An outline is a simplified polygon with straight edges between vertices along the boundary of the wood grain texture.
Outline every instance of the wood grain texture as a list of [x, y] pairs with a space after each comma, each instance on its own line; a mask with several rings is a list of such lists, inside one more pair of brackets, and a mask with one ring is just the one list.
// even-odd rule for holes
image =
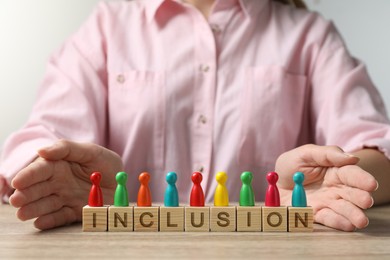
[[82, 230], [86, 232], [103, 232], [107, 231], [108, 223], [107, 214], [108, 206], [98, 207], [83, 206], [82, 217], [83, 218], [82, 225]]
[[313, 230], [313, 208], [311, 207], [288, 207], [288, 231], [291, 232], [312, 232]]
[[127, 207], [122, 207], [110, 206], [108, 209], [108, 231], [111, 232], [132, 232], [133, 230], [133, 208], [135, 208], [131, 206]]
[[220, 207], [216, 207], [212, 206], [214, 207], [210, 207], [210, 231], [213, 232], [231, 232], [236, 231], [236, 207], [234, 206]]
[[160, 207], [160, 231], [163, 232], [184, 232], [184, 207]]
[[262, 222], [261, 224], [262, 218], [262, 210], [260, 206], [253, 206], [249, 207], [245, 206], [237, 206], [237, 231], [240, 232], [261, 232], [262, 230]]
[[370, 224], [366, 229], [354, 232], [341, 232], [316, 224], [313, 232], [299, 233], [275, 232], [234, 232], [224, 233], [214, 232], [199, 233], [187, 232], [171, 232], [167, 233], [157, 232], [82, 232], [81, 223], [46, 231], [39, 231], [33, 227], [33, 221], [20, 222], [15, 216], [17, 210], [8, 205], [1, 205], [0, 210], [0, 221], [1, 225], [0, 240], [0, 259], [93, 259], [192, 259], [260, 259], [311, 259], [315, 258], [328, 259], [387, 259], [390, 254], [390, 206], [377, 207], [366, 211], [370, 219]]
[[262, 224], [263, 232], [287, 232], [288, 228], [287, 209], [288, 208], [284, 206], [276, 207], [269, 207], [263, 206], [262, 209]]
[[141, 231], [144, 232], [158, 232], [159, 230], [159, 207], [155, 206], [150, 206], [152, 207], [134, 207], [134, 231], [137, 232]]
[[208, 207], [185, 207], [185, 231], [188, 232], [209, 232], [210, 228], [210, 208]]

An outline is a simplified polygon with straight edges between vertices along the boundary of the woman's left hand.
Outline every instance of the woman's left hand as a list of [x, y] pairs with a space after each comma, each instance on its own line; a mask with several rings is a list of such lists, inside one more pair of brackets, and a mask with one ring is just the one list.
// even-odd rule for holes
[[284, 153], [278, 158], [275, 166], [275, 170], [279, 175], [279, 180], [278, 184], [281, 200], [281, 204], [291, 205], [291, 197], [294, 184], [292, 177], [295, 172], [299, 171], [304, 173], [305, 177], [304, 186], [306, 193], [308, 205], [313, 207], [315, 222], [337, 229], [347, 231], [364, 228], [368, 225], [369, 221], [363, 210], [369, 208], [375, 203], [370, 193], [376, 190], [378, 184], [373, 176], [356, 165], [359, 161], [359, 158], [353, 155], [344, 153], [343, 150], [336, 146], [319, 146], [310, 144], [302, 146]]

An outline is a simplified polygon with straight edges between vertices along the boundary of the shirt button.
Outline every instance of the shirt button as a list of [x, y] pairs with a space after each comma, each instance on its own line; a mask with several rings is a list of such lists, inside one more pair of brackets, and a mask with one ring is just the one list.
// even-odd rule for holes
[[208, 65], [204, 64], [200, 65], [200, 68], [199, 68], [201, 72], [208, 72], [210, 68]]
[[217, 34], [221, 32], [221, 28], [219, 26], [215, 24], [211, 24], [210, 26], [212, 31], [215, 33], [217, 33]]
[[117, 76], [117, 82], [123, 84], [125, 82], [125, 78], [124, 75], [120, 74]]
[[200, 115], [199, 118], [199, 122], [203, 124], [206, 124], [207, 123], [207, 119], [204, 115]]

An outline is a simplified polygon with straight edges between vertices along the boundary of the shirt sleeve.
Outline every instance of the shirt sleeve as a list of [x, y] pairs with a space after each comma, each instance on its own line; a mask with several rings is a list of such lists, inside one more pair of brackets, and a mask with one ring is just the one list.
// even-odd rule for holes
[[346, 151], [352, 152], [367, 147], [373, 147], [377, 148], [390, 158], [390, 125], [385, 106], [379, 93], [369, 77], [364, 64], [350, 55], [341, 37], [331, 22], [325, 37], [319, 48], [318, 55], [311, 71], [310, 79], [311, 85], [311, 104], [312, 110], [311, 119], [316, 143], [320, 145], [338, 145]]
[[81, 28], [55, 53], [49, 59], [44, 78], [40, 86], [36, 100], [27, 123], [19, 130], [14, 133], [5, 141], [0, 159], [0, 181], [5, 180], [6, 185], [0, 186], [0, 196], [4, 199], [9, 195], [10, 183], [15, 175], [37, 157], [37, 149], [51, 144], [59, 139], [66, 139], [83, 142], [91, 142], [104, 145], [106, 126], [106, 108], [107, 84], [105, 40], [103, 36], [105, 15], [102, 10], [103, 4], [100, 4]]

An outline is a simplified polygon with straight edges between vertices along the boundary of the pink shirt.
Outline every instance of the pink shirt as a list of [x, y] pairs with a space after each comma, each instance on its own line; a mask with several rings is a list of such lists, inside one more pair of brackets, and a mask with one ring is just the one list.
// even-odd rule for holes
[[216, 185], [215, 176], [217, 171], [226, 171], [229, 176], [227, 184], [231, 201], [238, 201], [241, 184], [239, 176], [244, 171], [254, 171], [253, 184], [257, 201], [263, 201], [266, 184], [265, 173], [274, 169], [275, 160], [281, 153], [308, 142], [323, 145], [339, 145], [348, 152], [367, 146], [379, 147], [388, 156], [390, 149], [390, 128], [382, 100], [369, 78], [363, 64], [349, 55], [341, 38], [331, 22], [326, 21], [317, 14], [289, 7], [267, 0], [217, 0], [208, 21], [191, 5], [169, 0], [138, 0], [101, 3], [77, 33], [66, 42], [60, 50], [51, 57], [37, 100], [27, 124], [8, 139], [4, 146], [0, 171], [8, 184], [18, 171], [34, 158], [39, 147], [51, 144], [60, 138], [83, 142], [92, 142], [108, 147], [122, 156], [129, 179], [128, 184], [131, 201], [135, 201], [139, 185], [138, 176], [142, 171], [150, 171], [153, 202], [162, 201], [166, 185], [165, 174], [169, 171], [177, 171], [181, 203], [188, 203], [192, 185], [190, 177], [193, 171], [203, 170], [203, 185], [208, 203], [212, 201]]

